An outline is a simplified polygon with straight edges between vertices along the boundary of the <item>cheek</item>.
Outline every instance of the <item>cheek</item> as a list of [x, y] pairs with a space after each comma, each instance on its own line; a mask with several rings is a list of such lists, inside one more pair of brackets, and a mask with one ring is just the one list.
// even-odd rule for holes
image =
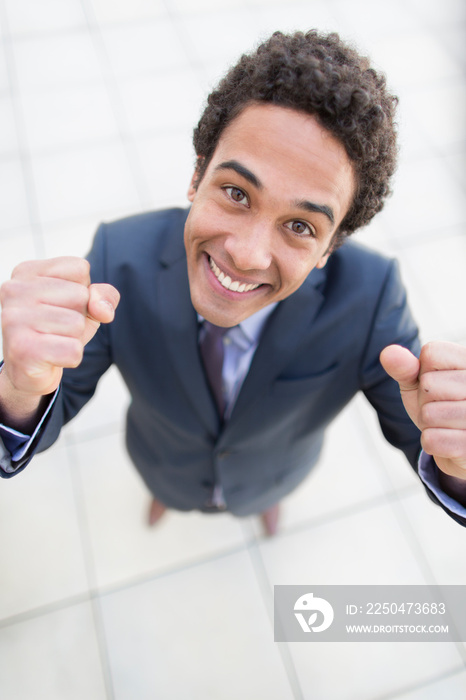
[[282, 286], [290, 291], [294, 291], [300, 287], [317, 264], [318, 260], [317, 256], [310, 259], [308, 254], [304, 255], [281, 256], [278, 267]]
[[215, 212], [207, 205], [203, 205], [199, 204], [191, 209], [185, 228], [185, 240], [187, 243], [195, 241], [198, 242], [203, 239], [207, 239], [213, 236], [219, 225], [216, 222]]

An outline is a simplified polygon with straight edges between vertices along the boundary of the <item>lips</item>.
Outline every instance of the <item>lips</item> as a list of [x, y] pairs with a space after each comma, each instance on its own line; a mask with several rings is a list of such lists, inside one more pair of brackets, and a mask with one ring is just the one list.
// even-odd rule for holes
[[213, 259], [209, 255], [209, 264], [212, 271], [215, 276], [225, 289], [239, 293], [245, 293], [257, 289], [261, 284], [249, 284], [236, 280], [232, 279], [229, 275], [225, 275], [216, 264]]

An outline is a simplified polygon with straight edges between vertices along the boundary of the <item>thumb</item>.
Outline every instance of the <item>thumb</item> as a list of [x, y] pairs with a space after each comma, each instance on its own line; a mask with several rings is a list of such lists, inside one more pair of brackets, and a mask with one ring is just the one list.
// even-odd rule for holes
[[109, 323], [114, 320], [115, 311], [118, 305], [120, 299], [120, 295], [116, 288], [109, 284], [102, 283], [100, 284], [90, 284], [89, 289], [88, 315], [93, 319], [99, 323]]
[[101, 323], [109, 323], [113, 321], [116, 309], [120, 299], [120, 294], [114, 287], [108, 284], [100, 283], [102, 284], [91, 284], [89, 287], [89, 292], [88, 311], [85, 330], [83, 340], [84, 346], [93, 338]]
[[420, 368], [420, 361], [407, 349], [398, 345], [391, 345], [384, 348], [380, 355], [380, 361], [384, 369], [393, 379], [399, 383], [401, 392], [406, 391], [413, 390], [418, 388], [418, 380]]

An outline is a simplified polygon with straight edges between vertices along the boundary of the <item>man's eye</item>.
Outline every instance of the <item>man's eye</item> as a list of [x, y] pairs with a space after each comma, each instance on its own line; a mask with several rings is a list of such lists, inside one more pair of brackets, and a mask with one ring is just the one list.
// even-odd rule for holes
[[245, 193], [241, 189], [236, 187], [229, 186], [224, 188], [230, 198], [234, 201], [238, 203], [247, 203], [247, 197]]
[[314, 232], [308, 224], [299, 220], [294, 220], [284, 225], [288, 228], [294, 233], [301, 236], [314, 236]]

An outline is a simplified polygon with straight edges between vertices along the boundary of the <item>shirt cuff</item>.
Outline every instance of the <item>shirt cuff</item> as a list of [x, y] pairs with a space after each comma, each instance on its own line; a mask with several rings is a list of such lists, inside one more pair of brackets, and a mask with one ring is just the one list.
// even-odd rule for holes
[[10, 474], [14, 473], [22, 464], [25, 456], [39, 433], [56, 400], [59, 391], [59, 387], [55, 392], [34, 431], [31, 435], [27, 435], [5, 425], [0, 423], [0, 467], [5, 473]]
[[438, 476], [438, 468], [433, 458], [422, 450], [421, 452], [418, 464], [418, 472], [421, 479], [427, 487], [448, 510], [456, 515], [466, 518], [466, 507], [462, 505], [450, 496], [445, 493], [440, 486]]

